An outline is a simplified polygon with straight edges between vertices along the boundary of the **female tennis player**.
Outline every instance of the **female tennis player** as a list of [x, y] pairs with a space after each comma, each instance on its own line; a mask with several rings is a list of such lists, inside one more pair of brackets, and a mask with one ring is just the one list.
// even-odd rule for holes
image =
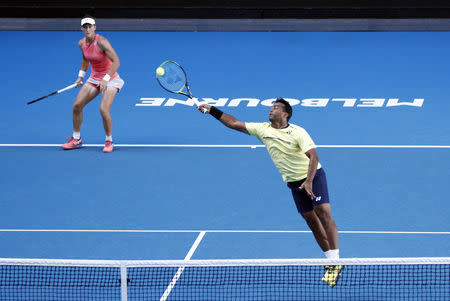
[[[78, 94], [73, 105], [73, 134], [69, 141], [62, 145], [62, 148], [67, 150], [81, 147], [82, 141], [80, 132], [83, 119], [83, 108], [100, 93], [102, 94], [100, 106], [100, 111], [106, 136], [103, 152], [108, 153], [113, 152], [112, 127], [112, 119], [110, 113], [110, 109], [113, 101], [117, 93], [123, 87], [124, 82], [119, 76], [117, 72], [120, 62], [118, 57], [108, 40], [104, 37], [95, 33], [96, 27], [95, 19], [91, 16], [85, 16], [81, 21], [81, 27], [84, 37], [78, 43], [82, 53], [81, 67], [76, 81], [77, 87], [83, 86]], [[84, 85], [83, 80], [89, 65], [92, 67], [91, 75]]]

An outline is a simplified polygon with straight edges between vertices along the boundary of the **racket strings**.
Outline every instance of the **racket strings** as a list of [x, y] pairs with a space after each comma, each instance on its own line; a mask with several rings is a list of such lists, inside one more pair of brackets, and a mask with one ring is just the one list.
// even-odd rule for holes
[[157, 79], [163, 88], [169, 91], [176, 93], [181, 91], [185, 88], [186, 82], [186, 76], [184, 72], [179, 65], [171, 62], [167, 62], [161, 66], [164, 70], [164, 75], [157, 75]]

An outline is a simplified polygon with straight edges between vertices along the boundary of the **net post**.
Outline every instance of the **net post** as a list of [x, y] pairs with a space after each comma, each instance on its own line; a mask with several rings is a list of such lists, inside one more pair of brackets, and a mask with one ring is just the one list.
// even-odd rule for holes
[[127, 301], [127, 286], [128, 282], [127, 275], [127, 267], [125, 263], [121, 263], [120, 267], [121, 281], [121, 300], [123, 301]]

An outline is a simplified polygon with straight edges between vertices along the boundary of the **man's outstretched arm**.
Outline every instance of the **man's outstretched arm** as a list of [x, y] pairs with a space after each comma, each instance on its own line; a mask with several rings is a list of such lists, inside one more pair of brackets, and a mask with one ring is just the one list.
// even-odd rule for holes
[[245, 125], [245, 122], [240, 121], [233, 116], [225, 113], [214, 107], [210, 105], [206, 104], [202, 104], [198, 106], [198, 111], [203, 112], [206, 110], [214, 117], [217, 119], [226, 126], [230, 128], [244, 133], [249, 134]]

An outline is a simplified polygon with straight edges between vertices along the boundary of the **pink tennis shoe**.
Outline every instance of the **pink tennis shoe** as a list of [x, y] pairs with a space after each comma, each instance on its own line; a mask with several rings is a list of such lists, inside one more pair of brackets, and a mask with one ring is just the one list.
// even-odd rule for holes
[[69, 150], [81, 147], [82, 145], [82, 139], [76, 139], [72, 137], [70, 137], [69, 141], [63, 144], [61, 147], [66, 150]]
[[105, 145], [103, 149], [104, 154], [105, 153], [109, 153], [113, 152], [113, 148], [114, 149], [112, 141], [105, 141]]

